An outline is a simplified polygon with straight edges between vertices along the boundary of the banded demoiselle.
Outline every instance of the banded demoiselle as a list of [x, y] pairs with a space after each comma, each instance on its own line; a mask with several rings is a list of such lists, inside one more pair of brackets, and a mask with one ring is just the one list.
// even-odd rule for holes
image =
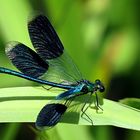
[[[0, 73], [8, 74], [20, 77], [25, 79], [54, 87], [65, 89], [66, 91], [60, 94], [56, 98], [56, 100], [60, 100], [64, 99], [66, 101], [63, 103], [56, 103], [46, 104], [42, 109], [38, 115], [36, 122], [36, 127], [40, 129], [46, 127], [51, 127], [56, 125], [59, 121], [67, 109], [70, 99], [74, 99], [75, 97], [90, 93], [92, 96], [93, 92], [95, 95], [97, 91], [102, 92], [105, 90], [104, 86], [100, 80], [95, 80], [94, 83], [87, 80], [83, 78], [77, 67], [73, 62], [73, 61], [70, 57], [66, 52], [60, 40], [53, 27], [49, 21], [48, 18], [41, 14], [33, 17], [28, 23], [28, 29], [30, 38], [33, 45], [36, 51], [34, 51], [25, 45], [17, 41], [9, 42], [5, 50], [7, 55], [11, 61], [21, 73], [7, 68], [0, 67]], [[45, 76], [47, 80], [42, 79]], [[98, 105], [98, 97], [97, 99], [97, 107]]]

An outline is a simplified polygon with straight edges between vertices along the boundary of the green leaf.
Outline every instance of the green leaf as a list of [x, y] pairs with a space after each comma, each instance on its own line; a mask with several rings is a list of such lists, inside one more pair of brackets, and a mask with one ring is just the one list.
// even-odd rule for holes
[[119, 102], [132, 107], [138, 109], [140, 109], [140, 99], [138, 98], [126, 98], [119, 101]]
[[[17, 87], [15, 88], [6, 88], [0, 89], [0, 122], [35, 122], [37, 115], [43, 106], [53, 99], [55, 99], [55, 96], [63, 91], [59, 89], [54, 88], [48, 91], [40, 87]], [[110, 125], [137, 130], [140, 130], [140, 111], [138, 110], [123, 104], [112, 101], [105, 99], [104, 98], [104, 103], [102, 107], [104, 111], [100, 110], [96, 113], [95, 105], [93, 104], [86, 110], [86, 114], [91, 118], [87, 118], [85, 114], [83, 117], [80, 117], [79, 111], [81, 108], [80, 97], [83, 101], [84, 100], [86, 99], [82, 96], [81, 96], [77, 98], [75, 102], [72, 102], [71, 106], [70, 106], [65, 114], [62, 119], [61, 122], [66, 123], [82, 125], [91, 125], [91, 121], [89, 120], [92, 119], [93, 120], [93, 124], [96, 125]]]
[[[91, 108], [88, 109], [86, 113], [91, 117], [94, 122], [94, 125], [111, 125], [120, 127], [125, 128], [137, 130], [140, 130], [140, 110], [135, 109], [131, 107], [124, 105], [120, 103], [105, 99], [104, 100], [104, 105], [101, 107], [104, 109], [103, 113], [97, 113]], [[82, 119], [81, 122], [82, 123], [83, 123]], [[86, 125], [86, 122], [85, 123]]]

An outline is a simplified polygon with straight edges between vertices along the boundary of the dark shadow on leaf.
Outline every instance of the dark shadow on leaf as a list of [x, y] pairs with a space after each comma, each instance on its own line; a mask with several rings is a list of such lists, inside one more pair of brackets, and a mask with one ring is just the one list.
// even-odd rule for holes
[[78, 124], [80, 115], [80, 113], [74, 112], [68, 112], [66, 113], [65, 113], [60, 122], [66, 123], [77, 124]]

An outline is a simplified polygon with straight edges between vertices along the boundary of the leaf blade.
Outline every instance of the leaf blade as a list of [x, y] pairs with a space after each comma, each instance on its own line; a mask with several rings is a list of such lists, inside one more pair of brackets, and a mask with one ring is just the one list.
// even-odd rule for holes
[[[47, 91], [42, 88], [36, 87], [18, 87], [14, 88], [6, 88], [0, 89], [0, 122], [35, 122], [37, 115], [43, 106], [55, 98], [61, 91], [54, 88], [50, 91]], [[101, 107], [104, 109], [103, 113], [96, 113], [96, 111], [93, 107], [89, 107], [87, 111], [86, 112], [88, 115], [93, 121], [94, 125], [111, 125], [119, 127], [137, 130], [140, 130], [140, 111], [126, 105], [121, 104], [116, 102], [105, 99], [104, 100], [104, 105]], [[70, 108], [65, 114], [61, 122], [64, 123], [68, 123], [82, 125], [91, 125], [91, 123], [80, 117], [80, 115], [75, 112], [72, 106]], [[75, 117], [77, 115], [78, 118], [78, 122]], [[74, 112], [69, 112], [71, 110]]]

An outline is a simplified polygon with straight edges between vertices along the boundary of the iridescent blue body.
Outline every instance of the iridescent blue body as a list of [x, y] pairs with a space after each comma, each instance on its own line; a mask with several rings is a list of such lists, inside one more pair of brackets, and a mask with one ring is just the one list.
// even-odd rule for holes
[[[65, 51], [63, 46], [59, 38], [54, 29], [47, 18], [43, 15], [37, 15], [32, 18], [28, 23], [28, 29], [31, 41], [36, 51], [36, 52], [29, 48], [25, 45], [19, 42], [15, 41], [8, 43], [5, 51], [7, 55], [11, 61], [17, 68], [20, 72], [15, 71], [7, 68], [0, 67], [0, 73], [10, 74], [16, 76], [32, 81], [45, 85], [66, 89], [66, 91], [57, 96], [56, 100], [66, 99], [66, 102], [63, 104], [55, 103], [45, 105], [42, 109], [38, 115], [36, 122], [36, 126], [39, 130], [45, 127], [51, 127], [57, 124], [67, 109], [67, 102], [70, 98], [74, 98], [81, 95], [91, 93], [96, 93], [96, 91], [102, 92], [104, 91], [104, 87], [100, 80], [97, 80], [93, 83], [89, 81], [84, 79], [78, 69], [69, 56]], [[45, 80], [42, 78], [45, 77]]]
[[70, 85], [65, 85], [52, 82], [45, 80], [40, 79], [32, 77], [29, 76], [19, 72], [9, 69], [1, 67], [0, 68], [0, 73], [3, 73], [16, 76], [19, 77], [32, 81], [42, 84], [51, 86], [56, 87], [62, 88], [65, 89], [70, 89], [74, 87]]
[[52, 82], [45, 80], [35, 78], [13, 70], [1, 67], [0, 68], [0, 73], [3, 73], [17, 76], [25, 79], [39, 83], [46, 85], [47, 85], [60, 88], [67, 89], [67, 91], [63, 93], [62, 93], [56, 97], [57, 100], [66, 99], [70, 99], [68, 98], [75, 97], [81, 95], [86, 94], [90, 92], [92, 93], [98, 91], [96, 90], [100, 90], [100, 92], [103, 92], [104, 91], [104, 87], [100, 81], [101, 80], [96, 80], [95, 83], [91, 83], [90, 81], [86, 80], [77, 81], [77, 84], [73, 85], [66, 85]]

